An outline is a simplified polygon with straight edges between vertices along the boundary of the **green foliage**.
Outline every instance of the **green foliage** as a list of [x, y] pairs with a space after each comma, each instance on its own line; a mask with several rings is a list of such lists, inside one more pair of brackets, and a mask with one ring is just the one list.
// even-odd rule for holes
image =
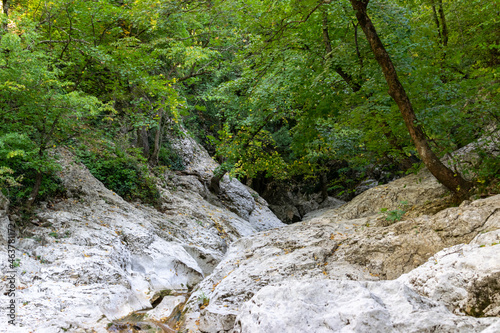
[[[0, 32], [0, 187], [18, 204], [30, 195], [37, 174], [44, 174], [39, 194], [46, 198], [60, 193], [56, 175], [58, 167], [49, 149], [92, 134], [105, 141], [121, 141], [117, 146], [77, 148], [78, 154], [96, 176], [116, 192], [130, 200], [155, 201], [156, 191], [145, 165], [158, 163], [174, 170], [184, 170], [183, 162], [166, 141], [157, 155], [152, 157], [155, 134], [179, 130], [177, 124], [184, 123], [222, 164], [215, 173], [245, 178], [263, 177], [284, 180], [296, 177], [315, 182], [320, 174], [330, 173], [330, 193], [351, 192], [368, 170], [387, 166], [390, 170], [410, 170], [417, 155], [397, 107], [387, 93], [386, 83], [368, 44], [347, 1], [290, 0], [173, 1], [56, 0], [45, 3], [20, 1], [11, 3], [9, 18], [2, 15], [9, 28]], [[499, 76], [498, 15], [494, 2], [457, 0], [443, 2], [448, 29], [446, 44], [443, 30], [437, 28], [430, 0], [404, 1], [370, 1], [369, 13], [396, 66], [398, 74], [409, 95], [419, 120], [435, 151], [442, 156], [494, 131], [499, 125]], [[482, 163], [470, 172], [478, 175], [477, 186], [497, 182], [500, 162], [483, 151]]]
[[207, 297], [203, 291], [198, 297], [198, 305], [203, 306], [207, 306], [209, 304], [210, 300], [208, 296]]
[[172, 170], [177, 170], [181, 171], [186, 169], [182, 159], [175, 150], [171, 146], [170, 142], [166, 141], [163, 144], [159, 154], [159, 164], [167, 167]]
[[389, 222], [391, 224], [400, 221], [404, 215], [406, 213], [409, 206], [407, 201], [401, 201], [399, 204], [397, 209], [389, 211], [388, 208], [382, 208], [381, 207], [380, 212], [385, 214], [385, 220]]
[[49, 235], [50, 236], [57, 239], [64, 238], [69, 238], [70, 236], [70, 232], [68, 231], [67, 230], [64, 234], [55, 232], [50, 232]]
[[78, 147], [75, 152], [81, 162], [86, 165], [90, 172], [108, 188], [127, 200], [136, 200], [138, 199], [144, 203], [155, 205], [158, 203], [159, 193], [156, 187], [154, 178], [150, 174], [145, 160], [140, 154], [137, 149], [131, 149], [124, 151], [110, 144], [101, 147], [92, 149], [83, 145]]
[[64, 196], [62, 184], [56, 173], [60, 168], [51, 157], [39, 156], [39, 149], [26, 134], [11, 133], [0, 136], [0, 183], [2, 190], [7, 196], [11, 202], [12, 206], [20, 205], [28, 199], [35, 183], [36, 174], [38, 170], [42, 170], [46, 175], [42, 180], [42, 182], [39, 193], [39, 199], [42, 200], [58, 196]]
[[12, 264], [12, 266], [18, 268], [16, 267], [20, 267], [21, 263], [21, 260], [19, 259], [15, 259]]

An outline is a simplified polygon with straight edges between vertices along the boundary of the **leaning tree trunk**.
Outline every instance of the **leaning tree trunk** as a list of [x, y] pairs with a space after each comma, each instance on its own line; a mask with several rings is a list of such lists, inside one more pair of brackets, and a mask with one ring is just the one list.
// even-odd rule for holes
[[369, 0], [350, 0], [352, 6], [355, 11], [357, 19], [361, 27], [382, 70], [389, 88], [389, 94], [397, 104], [399, 108], [409, 133], [422, 160], [428, 169], [436, 178], [440, 182], [455, 194], [462, 196], [466, 194], [471, 187], [471, 183], [464, 180], [460, 174], [454, 172], [445, 166], [435, 154], [430, 147], [425, 134], [418, 122], [411, 103], [402, 85], [399, 80], [393, 64], [378, 35], [374, 26], [367, 13], [367, 7]]

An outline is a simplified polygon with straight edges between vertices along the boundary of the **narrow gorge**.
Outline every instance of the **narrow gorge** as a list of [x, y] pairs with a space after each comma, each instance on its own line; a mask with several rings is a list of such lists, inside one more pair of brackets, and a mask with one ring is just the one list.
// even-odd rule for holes
[[[14, 332], [352, 332], [498, 332], [500, 327], [500, 195], [472, 201], [428, 215], [414, 212], [414, 216], [389, 225], [381, 215], [380, 208], [394, 209], [402, 200], [421, 211], [442, 199], [447, 190], [425, 171], [370, 189], [343, 205], [310, 212], [302, 222], [286, 225], [278, 220], [258, 194], [234, 179], [224, 178], [220, 195], [216, 196], [207, 190], [206, 184], [216, 164], [201, 146], [186, 135], [174, 144], [187, 167], [185, 173], [167, 172], [160, 185], [162, 205], [159, 209], [126, 202], [99, 182], [64, 148], [56, 152], [63, 167], [60, 176], [67, 191], [67, 199], [53, 204], [43, 203], [37, 208], [36, 217], [21, 233], [15, 245], [19, 258], [17, 291], [20, 302], [17, 315], [20, 325]], [[2, 200], [1, 270], [7, 271], [7, 225], [19, 216], [7, 215], [8, 201]], [[3, 292], [2, 305], [9, 300]]]

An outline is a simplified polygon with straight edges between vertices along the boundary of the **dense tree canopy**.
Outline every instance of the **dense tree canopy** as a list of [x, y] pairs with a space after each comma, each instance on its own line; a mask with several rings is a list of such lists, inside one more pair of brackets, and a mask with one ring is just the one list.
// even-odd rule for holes
[[[141, 191], [136, 183], [148, 184], [145, 165], [183, 169], [182, 163], [171, 149], [168, 140], [174, 135], [183, 135], [185, 127], [222, 163], [213, 178], [212, 189], [217, 192], [219, 179], [226, 173], [247, 180], [248, 184], [295, 179], [310, 180], [321, 185], [324, 195], [340, 193], [375, 169], [387, 169], [394, 173], [417, 169], [423, 161], [431, 171], [441, 157], [489, 133], [496, 132], [499, 119], [500, 9], [496, 2], [455, 0], [376, 1], [258, 0], [118, 0], [2, 0], [0, 53], [0, 186], [14, 200], [28, 199], [29, 205], [41, 194], [54, 195], [57, 165], [50, 149], [61, 145], [72, 148], [103, 179], [114, 185], [112, 171], [123, 171], [127, 191]], [[474, 166], [479, 183], [498, 184], [499, 162], [485, 154], [482, 165]], [[438, 165], [435, 176], [454, 192], [466, 191], [470, 185], [453, 169], [445, 175]], [[91, 163], [93, 159], [107, 160], [108, 167]]]

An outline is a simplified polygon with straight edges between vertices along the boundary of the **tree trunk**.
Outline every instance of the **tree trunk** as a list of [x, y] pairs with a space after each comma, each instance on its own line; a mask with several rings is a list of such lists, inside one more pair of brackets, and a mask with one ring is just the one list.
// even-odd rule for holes
[[[2, 10], [6, 17], [8, 18], [9, 13], [10, 1], [8, 0], [2, 0]], [[2, 27], [5, 32], [8, 32], [8, 26], [7, 22], [6, 22], [2, 24]]]
[[465, 196], [471, 186], [470, 182], [463, 179], [461, 175], [455, 173], [444, 165], [431, 149], [421, 126], [419, 125], [411, 103], [402, 85], [399, 80], [394, 66], [377, 33], [375, 28], [366, 11], [369, 0], [350, 0], [352, 6], [355, 11], [357, 19], [371, 47], [375, 57], [382, 70], [389, 88], [389, 94], [398, 106], [410, 135], [421, 158], [428, 169], [436, 178], [441, 183], [454, 193], [460, 196]]
[[147, 128], [144, 126], [137, 130], [137, 143], [138, 147], [142, 149], [143, 155], [146, 158], [150, 157], [149, 156], [150, 146], [149, 148], [148, 133]]
[[31, 208], [31, 207], [35, 201], [36, 198], [39, 192], [40, 188], [43, 178], [43, 173], [40, 171], [38, 171], [35, 177], [35, 183], [29, 198], [26, 204], [26, 208]]
[[433, 13], [433, 18], [435, 22], [437, 29], [438, 35], [441, 42], [442, 43], [443, 43], [443, 39], [441, 33], [441, 29], [435, 4], [435, 0], [431, 0], [431, 5]]
[[[331, 45], [331, 41], [329, 36], [328, 19], [328, 14], [323, 10], [323, 23], [322, 27], [323, 35], [323, 41], [325, 45], [326, 55], [325, 59], [330, 59], [333, 57], [332, 53], [333, 49]], [[334, 65], [333, 68], [338, 75], [342, 77], [342, 78], [351, 88], [355, 93], [361, 89], [361, 85], [353, 79], [351, 75], [347, 73], [338, 65]]]
[[162, 128], [163, 128], [162, 124], [163, 118], [163, 109], [159, 109], [159, 119], [158, 128], [155, 135], [153, 152], [149, 158], [149, 163], [153, 166], [157, 165], [158, 163], [159, 152], [161, 147]]
[[444, 12], [442, 0], [438, 0], [439, 4], [439, 9], [438, 9], [441, 21], [441, 31], [443, 46], [446, 47], [448, 43], [448, 32], [445, 15]]
[[363, 68], [363, 59], [361, 55], [359, 46], [358, 37], [358, 24], [354, 24], [353, 22], [354, 30], [354, 36], [356, 48], [356, 52], [360, 65], [361, 68]]

